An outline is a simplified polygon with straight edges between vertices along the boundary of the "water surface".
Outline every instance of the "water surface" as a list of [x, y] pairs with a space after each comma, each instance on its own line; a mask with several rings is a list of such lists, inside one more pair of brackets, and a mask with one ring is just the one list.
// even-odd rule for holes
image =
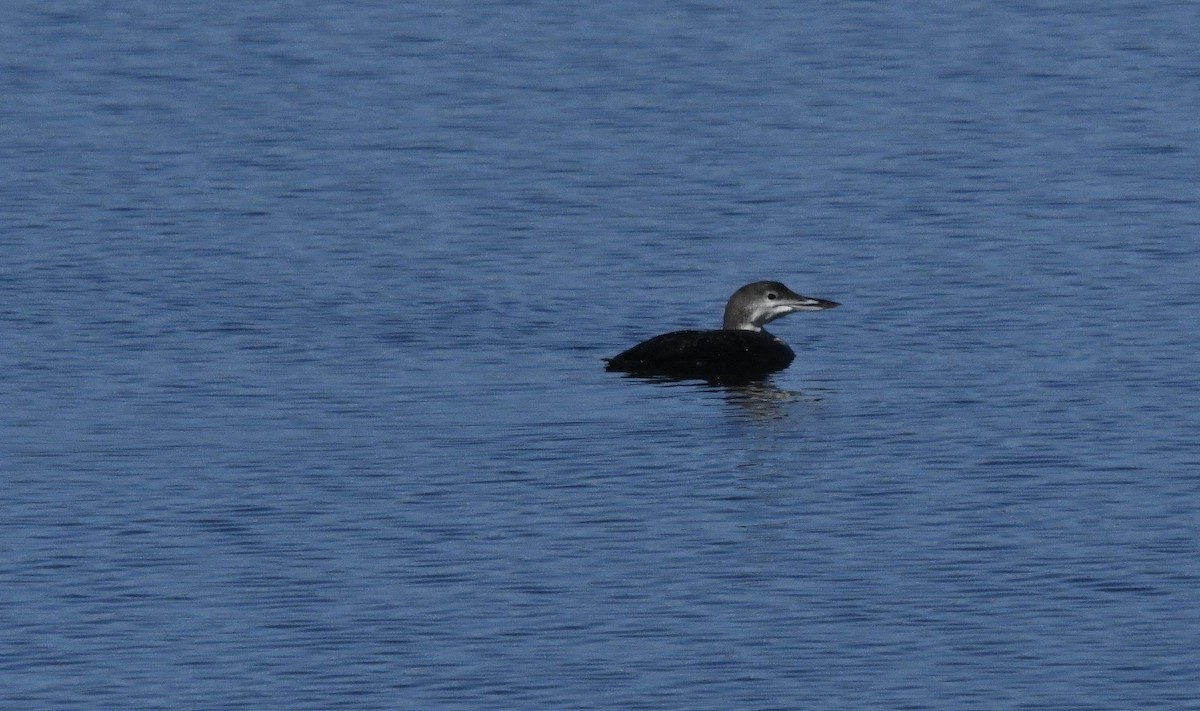
[[[0, 130], [0, 454], [5, 500], [0, 517], [0, 700], [13, 708], [741, 708], [1184, 708], [1200, 697], [1196, 326], [1200, 268], [1195, 9], [1190, 3], [809, 5], [486, 4], [212, 4], [188, 8], [133, 4], [11, 3], [0, 11]], [[717, 326], [726, 297], [740, 284], [767, 277], [844, 306], [778, 321], [773, 330], [799, 352], [792, 367], [753, 389], [648, 381], [603, 372], [601, 359], [659, 331]]]

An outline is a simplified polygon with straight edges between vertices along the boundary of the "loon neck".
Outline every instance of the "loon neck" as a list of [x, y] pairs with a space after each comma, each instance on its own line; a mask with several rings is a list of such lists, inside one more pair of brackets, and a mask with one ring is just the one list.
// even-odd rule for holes
[[771, 338], [777, 338], [764, 328], [751, 325], [740, 326], [731, 328], [727, 327], [720, 329], [726, 331], [749, 332], [762, 334]]

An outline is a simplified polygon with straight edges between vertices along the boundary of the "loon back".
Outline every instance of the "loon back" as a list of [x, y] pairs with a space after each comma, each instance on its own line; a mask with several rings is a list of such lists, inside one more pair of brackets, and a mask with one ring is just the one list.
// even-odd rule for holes
[[787, 367], [796, 356], [789, 346], [765, 331], [731, 330], [685, 330], [660, 335], [638, 344], [607, 361], [606, 370], [646, 375], [664, 375], [676, 377], [711, 379], [750, 379], [759, 378]]

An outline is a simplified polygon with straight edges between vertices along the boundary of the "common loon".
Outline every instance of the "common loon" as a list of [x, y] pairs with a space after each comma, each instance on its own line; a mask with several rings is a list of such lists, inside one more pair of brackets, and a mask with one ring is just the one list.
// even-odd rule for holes
[[839, 306], [836, 302], [799, 295], [777, 281], [759, 281], [742, 286], [730, 298], [725, 308], [722, 330], [685, 330], [666, 333], [642, 342], [608, 360], [606, 370], [642, 375], [662, 375], [680, 378], [698, 378], [718, 382], [751, 381], [788, 367], [795, 357], [793, 349], [761, 328], [763, 325], [790, 313], [821, 310]]

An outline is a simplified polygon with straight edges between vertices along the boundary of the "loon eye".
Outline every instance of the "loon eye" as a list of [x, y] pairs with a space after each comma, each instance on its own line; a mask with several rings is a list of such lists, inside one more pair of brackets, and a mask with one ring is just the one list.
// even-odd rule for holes
[[770, 292], [766, 295], [769, 300], [773, 300], [777, 299], [777, 295], [773, 292]]

